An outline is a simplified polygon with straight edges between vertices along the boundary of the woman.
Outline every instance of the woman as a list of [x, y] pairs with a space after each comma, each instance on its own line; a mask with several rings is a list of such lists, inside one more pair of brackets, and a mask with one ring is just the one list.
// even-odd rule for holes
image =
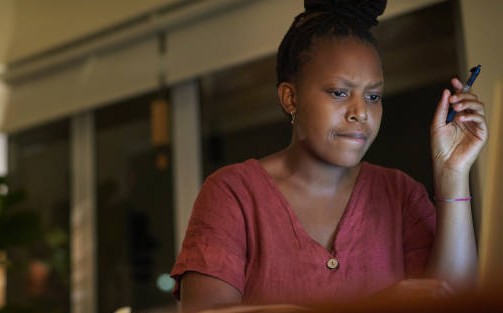
[[[462, 82], [453, 78], [454, 95], [445, 89], [439, 102], [431, 128], [435, 194], [435, 206], [430, 200], [423, 186], [402, 172], [362, 162], [362, 158], [378, 134], [382, 115], [383, 73], [375, 41], [369, 30], [384, 11], [386, 0], [337, 1], [305, 0], [305, 11], [297, 16], [279, 47], [277, 60], [278, 94], [283, 110], [291, 116], [292, 138], [290, 145], [283, 150], [259, 160], [252, 159], [220, 169], [206, 180], [195, 203], [183, 247], [172, 272], [178, 283], [175, 295], [180, 296], [183, 311], [190, 312], [222, 305], [287, 303], [294, 304], [333, 301], [345, 301], [378, 295], [426, 297], [451, 293], [469, 287], [475, 277], [476, 257], [468, 183], [469, 170], [487, 139], [483, 105], [474, 94], [462, 93]], [[453, 122], [445, 123], [450, 104], [457, 113]]]

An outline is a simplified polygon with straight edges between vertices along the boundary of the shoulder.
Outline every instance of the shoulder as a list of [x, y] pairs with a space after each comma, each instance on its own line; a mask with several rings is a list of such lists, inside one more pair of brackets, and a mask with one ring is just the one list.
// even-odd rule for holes
[[246, 175], [250, 173], [256, 172], [257, 168], [261, 166], [258, 160], [251, 158], [253, 159], [248, 159], [242, 162], [226, 165], [218, 169], [209, 175], [207, 179], [213, 180], [216, 179], [226, 179], [233, 178]]
[[268, 179], [266, 174], [259, 161], [255, 159], [249, 159], [245, 161], [224, 166], [218, 169], [206, 178], [201, 188], [201, 192], [222, 192], [227, 194], [231, 197], [236, 197], [236, 195], [243, 195], [264, 187], [268, 185]]
[[254, 180], [252, 174], [257, 166], [255, 159], [250, 159], [243, 162], [224, 166], [218, 169], [207, 177], [202, 185], [196, 198], [193, 207], [191, 220], [196, 224], [218, 224], [224, 221], [232, 220], [236, 221], [241, 219], [242, 215], [240, 211], [244, 209], [244, 205], [250, 202], [250, 198], [253, 193], [249, 180]]
[[238, 163], [223, 166], [212, 173], [205, 179], [205, 184], [233, 184], [231, 185], [240, 184], [244, 184], [251, 181], [256, 180], [262, 176], [261, 173], [262, 170], [259, 161], [255, 159], [248, 159], [248, 160]]

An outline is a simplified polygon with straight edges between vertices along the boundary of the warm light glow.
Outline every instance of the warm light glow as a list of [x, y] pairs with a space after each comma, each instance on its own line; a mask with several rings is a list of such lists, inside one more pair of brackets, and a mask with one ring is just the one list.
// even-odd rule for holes
[[6, 281], [6, 272], [4, 263], [6, 262], [6, 255], [4, 252], [0, 251], [0, 308], [1, 308], [5, 305]]
[[120, 308], [113, 312], [116, 313], [131, 313], [131, 308], [129, 307], [122, 307]]
[[156, 100], [151, 103], [151, 140], [153, 146], [163, 146], [168, 144], [169, 140], [169, 134], [168, 103], [163, 100]]
[[32, 260], [28, 266], [28, 291], [31, 296], [37, 297], [42, 295], [46, 292], [48, 280], [50, 272], [50, 268], [45, 262], [37, 260]]

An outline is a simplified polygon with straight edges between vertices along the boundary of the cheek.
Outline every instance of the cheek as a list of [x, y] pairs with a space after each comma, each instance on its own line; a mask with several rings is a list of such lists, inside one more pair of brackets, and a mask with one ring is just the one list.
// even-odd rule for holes
[[330, 105], [327, 104], [325, 100], [320, 97], [319, 95], [310, 93], [312, 94], [306, 94], [305, 97], [298, 99], [300, 100], [297, 106], [298, 112], [298, 117], [306, 127], [307, 126], [311, 127], [319, 123], [324, 123], [324, 120], [328, 119], [330, 115]]
[[332, 127], [334, 123], [334, 116], [333, 112], [322, 106], [313, 106], [308, 110], [300, 110], [298, 117], [298, 122], [295, 128], [299, 139], [304, 140], [308, 138], [318, 138], [325, 137], [327, 133]]
[[303, 126], [307, 128], [308, 127], [311, 131], [322, 132], [326, 131], [334, 126], [340, 123], [341, 114], [336, 110], [329, 104], [323, 105], [313, 106], [310, 110], [303, 112], [305, 117], [304, 121]]
[[375, 130], [375, 132], [376, 134], [379, 130], [382, 118], [383, 111], [382, 109], [382, 105], [379, 105], [369, 110], [370, 117], [369, 121], [370, 120], [372, 124], [372, 126]]

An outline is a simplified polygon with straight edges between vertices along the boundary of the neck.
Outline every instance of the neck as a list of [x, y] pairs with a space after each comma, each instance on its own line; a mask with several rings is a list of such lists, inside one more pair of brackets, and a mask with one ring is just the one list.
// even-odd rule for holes
[[282, 152], [284, 155], [284, 169], [283, 173], [290, 179], [296, 183], [302, 185], [306, 188], [313, 191], [321, 192], [325, 191], [332, 192], [348, 184], [352, 184], [356, 178], [359, 172], [360, 164], [353, 167], [344, 167], [330, 164], [319, 159], [311, 153], [307, 151], [298, 143], [293, 143]]

